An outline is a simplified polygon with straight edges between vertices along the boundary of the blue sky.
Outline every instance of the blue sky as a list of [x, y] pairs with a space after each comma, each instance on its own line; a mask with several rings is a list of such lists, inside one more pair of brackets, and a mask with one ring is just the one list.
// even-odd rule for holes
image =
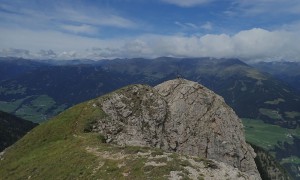
[[0, 56], [13, 56], [38, 59], [71, 59], [82, 58], [99, 59], [120, 57], [124, 58], [141, 57], [152, 58], [160, 56], [187, 57], [212, 57], [239, 58], [246, 61], [251, 60], [285, 60], [300, 61], [299, 35], [300, 29], [300, 0], [294, 0], [156, 0], [43, 0], [0, 0]]

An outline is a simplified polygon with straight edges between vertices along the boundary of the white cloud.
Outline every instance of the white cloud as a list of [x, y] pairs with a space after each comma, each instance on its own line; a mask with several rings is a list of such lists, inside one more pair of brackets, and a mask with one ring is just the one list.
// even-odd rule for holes
[[103, 26], [108, 26], [122, 28], [134, 28], [138, 25], [129, 19], [120, 16], [111, 11], [98, 9], [93, 10], [93, 9], [88, 11], [88, 10], [64, 8], [60, 8], [62, 9], [57, 9], [57, 14], [53, 16], [57, 16], [57, 19], [70, 21], [73, 22], [77, 23], [94, 25]]
[[296, 22], [292, 22], [287, 24], [282, 25], [282, 27], [280, 27], [280, 29], [290, 31], [300, 31], [300, 21], [294, 21]]
[[98, 40], [90, 38], [82, 37], [74, 35], [59, 32], [55, 31], [36, 31], [25, 29], [20, 29], [0, 28], [0, 40], [1, 42], [0, 47], [7, 48], [12, 47], [18, 49], [22, 49], [26, 48], [37, 51], [37, 50], [44, 49], [63, 50], [76, 49], [80, 49], [85, 46], [88, 47], [93, 45], [98, 44]]
[[176, 21], [175, 20], [174, 24], [184, 29], [199, 29], [199, 28], [196, 24], [190, 23], [184, 23]]
[[174, 24], [182, 28], [186, 28], [186, 25], [183, 23], [176, 21], [175, 20]]
[[[46, 59], [49, 58], [50, 59], [54, 59], [58, 57], [58, 56], [54, 51], [50, 49], [48, 50], [42, 50], [44, 49], [40, 50], [37, 54], [38, 57], [42, 57]], [[30, 55], [33, 56], [35, 55]]]
[[105, 25], [117, 27], [128, 28], [133, 28], [137, 27], [137, 24], [136, 24], [132, 21], [116, 15], [108, 15], [110, 16], [106, 16], [99, 18], [99, 25]]
[[192, 23], [186, 23], [186, 25], [192, 28], [197, 29], [198, 27], [198, 26]]
[[86, 34], [96, 34], [98, 32], [97, 28], [93, 27], [89, 25], [84, 24], [82, 25], [77, 26], [73, 25], [62, 25], [61, 28], [67, 31], [77, 34], [81, 33]]
[[101, 8], [103, 7], [92, 7], [80, 6], [75, 3], [71, 6], [69, 5], [65, 5], [62, 1], [56, 5], [49, 6], [47, 10], [42, 10], [34, 6], [30, 6], [26, 7], [26, 2], [20, 2], [24, 7], [23, 7], [18, 3], [11, 2], [11, 4], [7, 3], [0, 4], [0, 19], [1, 21], [0, 26], [5, 27], [12, 26], [23, 27], [37, 30], [38, 29], [44, 29], [60, 31], [65, 31], [66, 30], [73, 33], [94, 34], [98, 32], [98, 28], [107, 27], [129, 29], [139, 28], [135, 22], [128, 18], [119, 14], [116, 10]]
[[[33, 31], [21, 29], [17, 30], [6, 29], [0, 28], [0, 50], [0, 56], [12, 56], [38, 58], [70, 59], [81, 58], [100, 59], [107, 58], [146, 57], [150, 58], [162, 56], [185, 57], [194, 57], [239, 58], [243, 60], [250, 60], [265, 59], [278, 60], [282, 59], [300, 61], [300, 46], [297, 45], [300, 42], [299, 31], [290, 31], [284, 30], [270, 31], [258, 28], [238, 32], [234, 35], [222, 34], [213, 34], [185, 36], [186, 35], [173, 35], [173, 36], [149, 34], [129, 38], [115, 39], [109, 39], [103, 40], [78, 36], [50, 31]], [[46, 51], [39, 51], [42, 49], [49, 49]], [[8, 49], [12, 47], [17, 49]]]
[[197, 24], [186, 22], [188, 23], [184, 23], [177, 21], [176, 21], [173, 23], [181, 28], [183, 29], [181, 30], [194, 30], [192, 31], [198, 30], [196, 31], [204, 30], [209, 31], [213, 30], [213, 26], [211, 22], [207, 22], [201, 25], [195, 25]]
[[167, 36], [153, 37], [150, 42], [157, 45], [155, 46], [151, 46], [154, 52], [158, 53], [159, 55], [189, 57], [202, 57], [204, 56], [222, 58], [222, 57], [231, 58], [240, 58], [244, 60], [267, 59], [275, 59], [273, 60], [283, 59], [300, 61], [300, 47], [297, 45], [300, 40], [297, 32], [279, 31], [268, 31], [263, 29], [255, 28], [250, 30], [242, 31], [232, 36], [224, 34], [215, 35], [213, 34], [209, 34], [202, 36], [192, 36], [188, 37], [184, 36]]
[[213, 26], [211, 22], [207, 22], [200, 27], [203, 29], [208, 30], [212, 30], [213, 28]]
[[215, 0], [161, 0], [164, 2], [172, 4], [183, 7], [192, 7], [194, 6], [206, 4], [211, 2]]
[[17, 57], [32, 58], [32, 55], [31, 55], [29, 50], [21, 49], [7, 48], [5, 48], [0, 51], [0, 55], [6, 57]]

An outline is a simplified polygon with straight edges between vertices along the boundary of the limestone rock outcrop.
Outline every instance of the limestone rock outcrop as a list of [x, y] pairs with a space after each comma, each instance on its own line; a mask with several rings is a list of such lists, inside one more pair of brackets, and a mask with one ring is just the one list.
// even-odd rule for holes
[[235, 113], [225, 102], [223, 98], [198, 83], [182, 79], [175, 79], [160, 84], [153, 88], [146, 85], [134, 85], [123, 88], [98, 99], [96, 106], [100, 108], [105, 112], [106, 116], [97, 120], [93, 127], [93, 131], [98, 132], [103, 135], [107, 142], [125, 146], [146, 146], [160, 148], [167, 151], [177, 152], [181, 154], [197, 156], [222, 162], [232, 166], [247, 174], [252, 179], [260, 179], [254, 160], [255, 154], [251, 146], [246, 143], [243, 130], [243, 126], [240, 120]]

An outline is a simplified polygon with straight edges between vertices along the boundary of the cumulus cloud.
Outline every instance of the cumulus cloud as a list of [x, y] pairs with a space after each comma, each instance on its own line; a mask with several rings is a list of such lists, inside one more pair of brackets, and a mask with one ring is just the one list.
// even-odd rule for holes
[[[129, 38], [101, 40], [54, 32], [34, 32], [21, 30], [17, 31], [5, 31], [0, 28], [1, 33], [0, 36], [1, 43], [0, 48], [4, 50], [0, 51], [0, 56], [16, 56], [23, 57], [63, 59], [89, 58], [91, 59], [124, 58], [141, 57], [152, 58], [162, 56], [185, 57], [195, 57], [238, 58], [246, 61], [257, 60], [287, 60], [300, 61], [300, 47], [298, 43], [300, 40], [299, 31], [290, 31], [284, 30], [270, 31], [259, 28], [255, 28], [248, 30], [241, 31], [233, 35], [223, 34], [189, 35], [191, 36], [181, 35], [163, 35], [151, 34], [138, 36]], [[8, 49], [7, 47], [19, 47], [19, 49]], [[51, 51], [47, 50], [40, 51], [40, 49], [52, 49]], [[28, 50], [21, 49], [26, 46]]]
[[[242, 31], [232, 36], [225, 34], [209, 34], [202, 36], [191, 36], [187, 37], [183, 36], [165, 36], [148, 38], [151, 39], [151, 44], [157, 44], [157, 46], [152, 47], [152, 51], [160, 54], [161, 55], [185, 57], [201, 57], [205, 56], [218, 58], [225, 57], [229, 58], [231, 57], [240, 58], [244, 60], [271, 59], [276, 60], [280, 59], [295, 60], [300, 61], [300, 47], [296, 45], [300, 38], [296, 32], [280, 31], [269, 31], [255, 27], [254, 29]], [[147, 41], [146, 37], [145, 41]]]
[[204, 4], [209, 3], [215, 0], [161, 0], [164, 2], [172, 4], [183, 7], [190, 7]]

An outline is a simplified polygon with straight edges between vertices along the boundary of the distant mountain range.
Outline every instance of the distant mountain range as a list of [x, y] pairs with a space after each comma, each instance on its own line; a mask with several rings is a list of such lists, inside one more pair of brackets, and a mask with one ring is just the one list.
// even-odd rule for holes
[[[288, 84], [265, 73], [263, 73], [237, 59], [212, 59], [208, 58], [186, 59], [180, 59], [163, 57], [151, 60], [147, 59], [123, 59], [96, 61], [90, 61], [86, 60], [82, 61], [77, 60], [71, 61], [35, 61], [16, 59], [4, 59], [0, 60], [1, 70], [1, 74], [5, 74], [0, 84], [0, 95], [2, 110], [13, 113], [26, 119], [36, 122], [41, 122], [56, 114], [66, 108], [83, 101], [94, 98], [112, 91], [125, 85], [136, 83], [143, 83], [151, 85], [155, 85], [165, 80], [171, 79], [180, 76], [201, 83], [214, 91], [224, 97], [226, 101], [237, 113], [241, 118], [250, 118], [261, 119], [268, 123], [277, 124], [283, 127], [296, 128], [300, 123], [300, 97], [298, 92]], [[41, 100], [43, 104], [37, 105]], [[31, 114], [28, 113], [30, 109]]]
[[295, 88], [300, 91], [300, 62], [258, 62], [260, 63], [256, 63], [250, 64], [261, 71], [269, 73], [275, 77], [284, 81], [285, 82], [286, 82], [291, 86]]
[[[237, 59], [189, 58], [177, 58], [162, 57], [154, 59], [142, 59], [144, 58], [105, 60], [100, 61], [84, 60], [58, 61], [50, 60], [40, 61], [12, 58], [0, 58], [0, 75], [4, 74], [0, 79], [0, 110], [5, 111], [38, 123], [43, 122], [75, 104], [98, 97], [127, 85], [140, 83], [154, 86], [166, 80], [182, 77], [202, 84], [222, 96], [225, 100], [241, 118], [246, 118], [262, 120], [266, 123], [278, 125], [287, 133], [279, 133], [271, 140], [276, 143], [268, 146], [268, 150], [277, 153], [277, 159], [284, 163], [288, 164], [289, 172], [296, 176], [300, 174], [297, 169], [300, 165], [300, 159], [296, 151], [290, 151], [286, 148], [294, 149], [298, 147], [300, 135], [299, 131], [300, 117], [300, 92], [297, 87], [299, 79], [296, 70], [288, 70], [278, 73], [276, 69], [283, 69], [282, 66], [271, 64], [272, 72], [267, 63], [258, 63], [249, 65]], [[281, 63], [290, 68], [295, 65], [291, 63]], [[256, 132], [251, 130], [252, 126], [248, 126], [249, 132]], [[279, 142], [290, 144], [282, 146]], [[290, 130], [297, 133], [290, 134]]]

